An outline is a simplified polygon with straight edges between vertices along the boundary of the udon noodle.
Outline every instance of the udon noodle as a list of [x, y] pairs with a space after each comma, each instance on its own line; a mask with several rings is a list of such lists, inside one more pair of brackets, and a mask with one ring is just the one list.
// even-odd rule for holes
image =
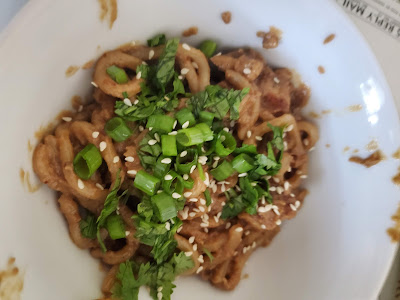
[[[210, 172], [216, 159], [202, 166], [207, 180], [202, 179], [198, 167], [189, 175], [193, 182], [193, 187], [185, 190], [184, 204], [176, 216], [184, 223], [174, 235], [177, 245], [177, 251], [182, 251], [193, 260], [193, 267], [185, 271], [185, 275], [196, 274], [222, 290], [233, 290], [240, 282], [243, 267], [250, 256], [259, 247], [266, 247], [280, 230], [281, 222], [295, 217], [302, 205], [307, 192], [301, 186], [303, 179], [307, 177], [308, 153], [318, 140], [318, 132], [315, 126], [302, 117], [301, 110], [308, 102], [310, 94], [309, 89], [303, 84], [294, 82], [292, 72], [285, 68], [274, 69], [267, 65], [262, 56], [252, 49], [240, 49], [207, 59], [201, 51], [185, 44], [179, 44], [176, 52], [175, 69], [179, 72], [187, 93], [194, 94], [203, 91], [211, 84], [218, 84], [221, 88], [239, 90], [249, 88], [249, 92], [240, 103], [238, 120], [230, 120], [229, 114], [222, 119], [223, 127], [233, 135], [239, 145], [254, 145], [259, 154], [268, 155], [267, 142], [273, 138], [271, 126], [283, 127], [283, 150], [280, 169], [274, 176], [267, 176], [272, 203], [260, 196], [255, 215], [243, 211], [233, 218], [221, 218], [222, 210], [229, 201], [228, 190], [240, 191], [239, 183], [240, 175], [236, 172], [221, 181], [217, 181]], [[104, 130], [106, 123], [115, 116], [115, 102], [128, 98], [133, 102], [141, 91], [141, 84], [146, 81], [136, 73], [139, 65], [154, 65], [163, 53], [165, 45], [150, 47], [138, 45], [124, 47], [104, 53], [97, 61], [93, 77], [94, 88], [93, 100], [73, 115], [71, 121], [59, 124], [53, 133], [45, 137], [35, 149], [33, 157], [33, 168], [40, 180], [58, 193], [59, 207], [67, 222], [71, 239], [80, 249], [88, 249], [93, 257], [101, 261], [110, 268], [101, 287], [105, 297], [111, 297], [113, 287], [117, 281], [118, 265], [130, 260], [140, 263], [152, 262], [151, 247], [143, 243], [136, 236], [136, 225], [132, 217], [137, 214], [137, 206], [141, 199], [141, 193], [134, 187], [133, 182], [139, 171], [146, 169], [139, 154], [140, 143], [150, 131], [142, 127], [140, 121], [127, 122], [134, 132], [126, 141], [116, 142]], [[127, 233], [125, 238], [113, 240], [109, 237], [106, 228], [100, 228], [100, 234], [106, 245], [107, 252], [102, 251], [98, 241], [82, 235], [81, 221], [85, 216], [83, 209], [92, 214], [97, 218], [103, 209], [106, 197], [119, 179], [121, 183], [121, 191], [129, 190], [127, 202], [120, 201], [117, 213], [122, 219]], [[88, 144], [92, 144], [100, 150], [103, 163], [89, 179], [83, 181], [74, 170], [74, 156]], [[106, 72], [112, 64], [127, 71], [129, 79], [126, 83], [118, 84]], [[178, 107], [165, 114], [172, 116], [174, 112], [187, 107], [190, 95], [180, 95]], [[206, 190], [211, 194], [211, 204], [207, 205], [203, 195]]]

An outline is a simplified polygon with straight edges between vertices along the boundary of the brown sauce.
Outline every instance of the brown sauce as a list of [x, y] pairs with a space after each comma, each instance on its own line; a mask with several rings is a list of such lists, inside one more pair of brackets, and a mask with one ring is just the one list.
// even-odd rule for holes
[[399, 242], [400, 240], [400, 204], [396, 212], [391, 218], [395, 223], [394, 226], [388, 229], [387, 230], [388, 235], [391, 237], [392, 242]]
[[258, 31], [257, 34], [258, 37], [262, 37], [263, 39], [263, 48], [268, 49], [272, 49], [278, 47], [280, 41], [282, 37], [282, 31], [279, 29], [273, 26], [271, 26], [269, 32]]
[[40, 141], [47, 135], [52, 133], [53, 132], [56, 125], [54, 122], [51, 122], [44, 126], [40, 126], [40, 128], [34, 133], [35, 137], [38, 141]]
[[79, 109], [82, 105], [82, 98], [80, 96], [76, 95], [71, 98], [71, 103], [72, 107], [76, 110], [80, 110]]
[[33, 145], [32, 145], [30, 140], [28, 140], [27, 145], [28, 152], [32, 152], [33, 150]]
[[324, 114], [328, 114], [332, 113], [332, 110], [322, 110], [321, 113]]
[[367, 168], [369, 168], [377, 164], [386, 158], [380, 150], [377, 150], [366, 158], [362, 158], [357, 156], [353, 156], [349, 158], [349, 161], [352, 162], [360, 164], [366, 167]]
[[357, 149], [355, 149], [351, 152], [354, 154], [358, 153], [360, 151]]
[[29, 191], [27, 192], [34, 193], [39, 190], [42, 185], [42, 183], [35, 185], [31, 183], [30, 175], [29, 171], [24, 171], [21, 167], [19, 173], [20, 181], [21, 183], [24, 188], [25, 189]]
[[221, 16], [222, 19], [225, 24], [229, 24], [231, 21], [232, 15], [230, 11], [226, 11], [222, 13]]
[[79, 66], [69, 66], [65, 72], [66, 77], [70, 77], [74, 75], [79, 69]]
[[183, 31], [182, 34], [185, 37], [187, 37], [195, 35], [198, 33], [198, 28], [197, 26], [193, 26]]
[[392, 157], [396, 159], [400, 159], [400, 148], [396, 150], [397, 151], [393, 153], [392, 156]]
[[327, 36], [324, 41], [323, 44], [327, 44], [334, 40], [334, 39], [336, 36], [335, 34], [331, 34]]
[[356, 104], [358, 105], [352, 105], [347, 107], [346, 109], [351, 112], [357, 112], [361, 110], [362, 109], [362, 105], [360, 104]]
[[110, 30], [112, 28], [114, 23], [117, 18], [118, 12], [117, 0], [98, 0], [100, 4], [100, 20], [102, 21], [108, 17], [109, 21], [109, 26]]
[[72, 117], [74, 113], [72, 111], [68, 110], [63, 110], [56, 116], [55, 120], [59, 121], [63, 119], [61, 118], [68, 117]]
[[249, 274], [247, 273], [245, 273], [242, 277], [242, 279], [248, 279], [249, 278]]
[[8, 261], [6, 268], [4, 270], [0, 270], [0, 299], [9, 300], [20, 300], [21, 298], [20, 293], [22, 292], [24, 284], [24, 276], [23, 272], [20, 272], [19, 268], [15, 266], [15, 258], [11, 257]]
[[315, 118], [321, 118], [321, 116], [317, 113], [313, 111], [311, 111], [308, 115], [310, 116], [308, 117]]
[[378, 150], [379, 146], [377, 141], [374, 139], [368, 143], [365, 147], [366, 150], [371, 152], [374, 151]]
[[400, 186], [400, 171], [392, 178], [392, 182], [395, 184]]
[[95, 60], [91, 60], [87, 62], [83, 65], [82, 66], [81, 68], [85, 70], [90, 69], [94, 66], [95, 62]]
[[324, 145], [327, 147], [325, 148], [330, 148], [331, 145], [329, 144]]
[[351, 147], [347, 146], [343, 149], [343, 153], [345, 153], [351, 149], [349, 148]]
[[318, 66], [318, 71], [320, 74], [324, 74], [325, 72], [325, 68], [322, 66]]

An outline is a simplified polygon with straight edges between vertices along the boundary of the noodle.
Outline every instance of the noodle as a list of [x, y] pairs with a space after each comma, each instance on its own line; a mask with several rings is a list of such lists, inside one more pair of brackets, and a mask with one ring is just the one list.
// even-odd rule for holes
[[[60, 209], [67, 221], [71, 240], [80, 248], [90, 250], [91, 255], [111, 266], [101, 288], [106, 298], [114, 295], [116, 287], [122, 284], [120, 269], [127, 261], [138, 268], [158, 261], [156, 243], [150, 239], [158, 231], [171, 230], [170, 244], [192, 260], [192, 265], [184, 270], [184, 275], [197, 274], [222, 290], [233, 290], [240, 282], [243, 266], [256, 248], [267, 246], [279, 231], [281, 222], [295, 217], [308, 192], [300, 187], [308, 171], [308, 153], [318, 141], [318, 128], [302, 117], [301, 110], [307, 102], [310, 94], [306, 85], [295, 83], [295, 75], [288, 69], [271, 69], [258, 52], [250, 49], [241, 49], [211, 58], [211, 62], [223, 73], [223, 78], [211, 73], [209, 62], [201, 51], [185, 44], [177, 44], [174, 67], [181, 71], [156, 76], [173, 80], [173, 92], [164, 86], [164, 96], [156, 96], [147, 100], [143, 97], [143, 83], [152, 81], [147, 74], [137, 72], [138, 68], [150, 67], [165, 57], [166, 46], [161, 44], [153, 47], [127, 45], [103, 54], [96, 63], [93, 80], [98, 87], [93, 94], [94, 101], [72, 116], [72, 121], [58, 125], [54, 133], [47, 135], [36, 148], [33, 155], [33, 168], [40, 180], [52, 189], [61, 193], [59, 200]], [[139, 101], [157, 101], [171, 108], [161, 114], [173, 118], [175, 112], [185, 109], [197, 114], [191, 95], [212, 89], [244, 90], [241, 102], [236, 103], [239, 112], [237, 120], [233, 119], [235, 112], [232, 108], [218, 120], [226, 133], [234, 138], [236, 150], [228, 153], [226, 157], [199, 155], [199, 161], [184, 172], [172, 167], [170, 158], [151, 159], [168, 150], [157, 146], [161, 136], [142, 121], [146, 112], [139, 112], [133, 117], [123, 115], [140, 108]], [[185, 183], [180, 193], [170, 191], [177, 206], [177, 215], [157, 229], [141, 227], [140, 222], [147, 222], [158, 212], [145, 199], [154, 199], [144, 194], [136, 180], [140, 173], [164, 167], [170, 165], [151, 195], [162, 195], [169, 189]], [[251, 190], [244, 184], [249, 176], [246, 172], [232, 172], [221, 181], [215, 170], [224, 161], [231, 163], [239, 156], [235, 151], [253, 146], [259, 158], [279, 159], [275, 172], [266, 173], [251, 183]], [[77, 173], [76, 156], [90, 144], [98, 150], [100, 162], [89, 178], [84, 179]], [[260, 191], [258, 185], [264, 179], [268, 186], [253, 206], [243, 207], [232, 216], [226, 215], [232, 212], [234, 201], [244, 201], [244, 192]], [[123, 119], [131, 135], [119, 141], [104, 127], [117, 115]], [[82, 209], [86, 209], [96, 221], [97, 239], [82, 230], [82, 223], [85, 219]], [[111, 65], [127, 74], [128, 82], [119, 84], [108, 75], [107, 70]], [[117, 225], [125, 228], [125, 235], [113, 238], [111, 232]], [[161, 137], [173, 139], [176, 133], [177, 120], [171, 132]], [[160, 300], [163, 296], [159, 287], [150, 286]], [[166, 188], [167, 177], [180, 172]], [[122, 224], [108, 225], [110, 215]], [[186, 129], [188, 122], [179, 120], [179, 126]], [[181, 81], [183, 91], [174, 93]], [[210, 86], [216, 77], [218, 85]], [[179, 228], [172, 229], [176, 222]], [[186, 155], [180, 150], [182, 159]], [[108, 218], [101, 224], [102, 217]]]

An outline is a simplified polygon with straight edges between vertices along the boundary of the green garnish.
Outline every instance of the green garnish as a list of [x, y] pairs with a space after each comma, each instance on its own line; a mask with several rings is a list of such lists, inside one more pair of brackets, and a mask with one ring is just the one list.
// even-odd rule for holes
[[153, 47], [167, 43], [166, 42], [166, 38], [165, 34], [158, 34], [152, 38], [148, 40], [147, 39], [147, 43], [149, 47]]
[[230, 133], [223, 130], [218, 134], [216, 141], [215, 150], [215, 152], [220, 156], [226, 156], [230, 154], [236, 149], [237, 143], [235, 138]]
[[155, 177], [143, 170], [140, 170], [136, 175], [134, 182], [134, 186], [148, 195], [154, 195], [157, 190], [160, 183], [160, 180], [156, 177]]
[[186, 127], [191, 127], [195, 125], [196, 123], [195, 117], [194, 116], [192, 112], [187, 108], [183, 108], [175, 114], [175, 116], [181, 126], [188, 122], [188, 126]]
[[81, 219], [80, 224], [80, 229], [82, 236], [91, 239], [95, 239], [96, 237], [96, 219], [94, 215], [88, 211], [86, 211], [86, 217]]
[[74, 171], [81, 179], [88, 180], [96, 171], [100, 167], [102, 163], [102, 157], [100, 152], [97, 147], [92, 144], [88, 144], [87, 146], [76, 155], [73, 161]]
[[115, 214], [112, 214], [107, 218], [105, 226], [109, 234], [109, 235], [113, 240], [125, 238], [126, 234], [125, 233], [125, 227], [122, 219], [119, 215]]
[[105, 129], [105, 130], [108, 136], [110, 136], [114, 141], [118, 142], [122, 142], [129, 138], [132, 134], [132, 130], [130, 129], [122, 118], [118, 117], [115, 117], [106, 122]]
[[170, 135], [162, 135], [161, 138], [162, 151], [164, 156], [177, 156], [177, 151], [176, 136]]
[[177, 210], [175, 206], [174, 198], [171, 197], [171, 196], [164, 192], [160, 193], [151, 197], [151, 201], [153, 205], [156, 216], [158, 217], [161, 222], [164, 222], [177, 216]]
[[211, 170], [210, 172], [216, 180], [221, 181], [222, 181], [231, 176], [235, 171], [232, 167], [231, 163], [226, 160], [225, 160], [216, 168]]
[[199, 48], [204, 54], [204, 55], [208, 58], [212, 57], [216, 50], [217, 46], [216, 42], [215, 42], [211, 40], [206, 40], [202, 42]]
[[232, 166], [237, 172], [241, 173], [245, 173], [253, 169], [254, 165], [254, 160], [248, 155], [244, 153], [242, 153], [235, 157], [232, 162]]
[[208, 249], [204, 248], [203, 247], [203, 252], [209, 257], [211, 264], [214, 258], [210, 251]]
[[129, 80], [129, 78], [124, 69], [122, 69], [114, 65], [111, 66], [106, 69], [107, 74], [111, 77], [112, 81], [113, 80], [119, 84], [124, 84], [128, 82]]
[[165, 115], [158, 114], [149, 116], [147, 121], [146, 128], [153, 128], [153, 130], [168, 133], [172, 131], [175, 121], [175, 119], [171, 117], [166, 115]]

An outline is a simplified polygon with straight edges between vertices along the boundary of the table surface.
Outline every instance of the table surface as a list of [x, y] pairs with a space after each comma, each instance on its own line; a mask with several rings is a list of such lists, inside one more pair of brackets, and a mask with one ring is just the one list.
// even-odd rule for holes
[[[376, 43], [377, 36], [378, 32], [372, 27], [353, 16], [350, 16], [358, 28], [362, 32], [369, 43], [372, 49], [375, 53], [385, 73], [393, 92], [397, 107], [400, 111], [400, 86], [398, 83], [398, 76], [388, 75], [392, 73], [393, 63], [392, 59], [396, 57], [393, 52], [394, 50], [389, 47], [383, 48], [382, 43]], [[395, 260], [394, 264], [383, 289], [379, 300], [391, 300], [400, 299], [397, 295], [398, 282], [400, 282], [400, 251]], [[0, 31], [2, 31], [15, 15], [29, 0], [0, 0]], [[397, 55], [397, 63], [400, 64], [400, 60]], [[383, 51], [385, 51], [385, 55], [381, 55]]]

